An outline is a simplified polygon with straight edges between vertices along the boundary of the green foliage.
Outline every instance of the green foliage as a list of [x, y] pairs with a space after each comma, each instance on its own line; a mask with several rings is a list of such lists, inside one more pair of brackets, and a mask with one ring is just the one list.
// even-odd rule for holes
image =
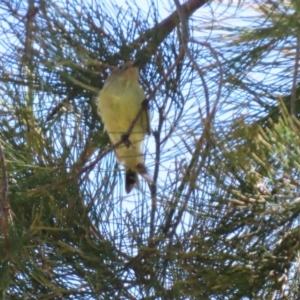
[[[183, 8], [183, 14], [177, 14], [175, 5], [167, 12], [168, 16], [160, 22], [162, 5], [153, 2], [145, 12], [135, 3], [116, 4], [96, 1], [90, 2], [20, 1], [15, 2], [1, 1], [0, 27], [0, 142], [4, 152], [0, 156], [1, 215], [0, 258], [0, 289], [3, 299], [297, 299], [299, 282], [300, 147], [299, 94], [299, 6], [297, 1], [262, 4], [247, 8], [247, 2], [239, 2], [237, 7], [211, 4], [204, 6], [205, 1], [190, 1]], [[141, 84], [149, 99], [152, 112], [152, 135], [146, 142], [147, 163], [157, 184], [149, 188], [141, 179], [141, 186], [129, 197], [124, 195], [122, 166], [117, 166], [95, 104], [95, 99], [111, 67], [134, 58], [142, 59]], [[239, 27], [228, 15], [243, 21]], [[189, 37], [185, 36], [185, 21], [189, 29]]]

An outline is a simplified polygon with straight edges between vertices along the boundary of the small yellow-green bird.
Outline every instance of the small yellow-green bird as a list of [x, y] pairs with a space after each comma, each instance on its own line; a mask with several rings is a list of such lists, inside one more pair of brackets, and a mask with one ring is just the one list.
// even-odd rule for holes
[[[103, 122], [112, 143], [115, 144], [122, 139], [122, 135], [126, 133], [137, 115], [145, 98], [145, 95], [138, 81], [139, 73], [138, 66], [138, 62], [130, 62], [126, 63], [118, 69], [114, 70], [106, 80], [98, 98], [98, 112]], [[148, 173], [144, 163], [142, 149], [143, 140], [146, 135], [150, 133], [150, 117], [148, 109], [144, 109], [139, 116], [130, 134], [128, 144], [124, 143], [114, 149], [118, 162], [124, 165], [126, 170], [125, 185], [126, 192], [130, 193], [134, 186], [138, 184], [138, 173], [149, 182], [153, 181]]]

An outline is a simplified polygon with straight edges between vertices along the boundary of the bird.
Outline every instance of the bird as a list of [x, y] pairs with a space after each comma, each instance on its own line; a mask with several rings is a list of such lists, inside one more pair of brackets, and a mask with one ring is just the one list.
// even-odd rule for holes
[[[138, 61], [130, 61], [125, 63], [117, 69], [113, 70], [106, 80], [99, 94], [98, 99], [97, 109], [112, 144], [116, 144], [122, 140], [123, 142], [114, 149], [116, 157], [119, 163], [125, 167], [125, 190], [128, 195], [134, 187], [139, 185], [138, 173], [149, 183], [153, 181], [145, 166], [142, 149], [144, 137], [150, 133], [150, 115], [148, 105], [145, 105], [142, 111], [141, 106], [146, 103], [147, 104], [145, 94], [138, 81], [139, 76]], [[128, 137], [126, 134], [136, 118], [136, 121]]]

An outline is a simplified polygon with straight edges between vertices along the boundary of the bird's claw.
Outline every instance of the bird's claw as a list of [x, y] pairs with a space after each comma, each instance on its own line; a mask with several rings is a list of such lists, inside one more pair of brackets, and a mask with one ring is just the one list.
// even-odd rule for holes
[[129, 135], [127, 134], [122, 134], [121, 136], [121, 140], [127, 148], [129, 148], [131, 144], [131, 141], [129, 139]]

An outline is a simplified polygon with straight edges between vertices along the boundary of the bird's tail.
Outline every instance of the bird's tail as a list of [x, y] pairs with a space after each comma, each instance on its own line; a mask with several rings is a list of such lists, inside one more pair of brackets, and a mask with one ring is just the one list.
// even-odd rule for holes
[[139, 182], [138, 178], [138, 174], [139, 174], [150, 184], [151, 184], [153, 180], [149, 174], [144, 164], [144, 163], [139, 162], [141, 163], [138, 163], [135, 169], [136, 170], [128, 169], [126, 170], [125, 181], [125, 189], [127, 193], [127, 194], [131, 192], [134, 186], [138, 186]]
[[132, 169], [128, 169], [126, 170], [125, 179], [125, 189], [127, 194], [131, 192], [131, 191], [135, 185], [138, 185], [138, 179], [137, 172], [130, 170]]

